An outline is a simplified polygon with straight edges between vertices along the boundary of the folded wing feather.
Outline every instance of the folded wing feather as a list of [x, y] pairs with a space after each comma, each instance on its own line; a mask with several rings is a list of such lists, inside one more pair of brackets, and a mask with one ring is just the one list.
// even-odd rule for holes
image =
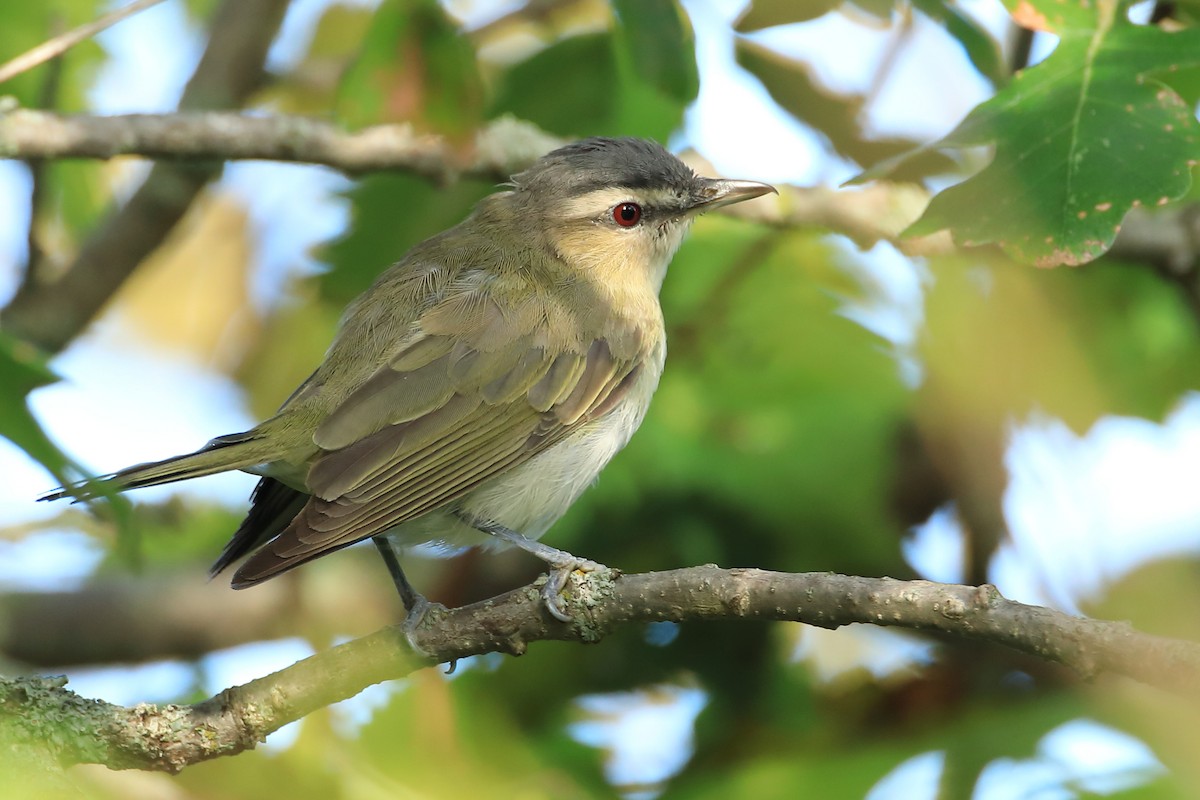
[[275, 539], [252, 555], [234, 575], [234, 587], [250, 586], [328, 552], [378, 534], [457, 499], [483, 483], [554, 445], [581, 425], [611, 410], [628, 388], [645, 354], [631, 348], [615, 357], [608, 339], [640, 343], [647, 338], [616, 325], [610, 337], [586, 340], [575, 331], [556, 331], [557, 351], [551, 350], [535, 326], [549, 315], [524, 312], [507, 318], [489, 298], [456, 296], [433, 308], [416, 325], [424, 332], [439, 328], [448, 303], [473, 314], [470, 334], [453, 341], [443, 333], [417, 338], [346, 399], [318, 428], [313, 439], [323, 451], [309, 470], [307, 485], [314, 496]]

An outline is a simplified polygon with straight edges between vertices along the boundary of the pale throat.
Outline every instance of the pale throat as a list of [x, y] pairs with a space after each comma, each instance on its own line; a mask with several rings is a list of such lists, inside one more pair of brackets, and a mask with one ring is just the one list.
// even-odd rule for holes
[[665, 189], [637, 191], [616, 187], [599, 189], [571, 199], [561, 210], [562, 219], [569, 222], [561, 227], [551, 226], [553, 244], [560, 257], [574, 268], [598, 278], [598, 282], [623, 295], [626, 291], [659, 293], [667, 268], [691, 225], [692, 216], [673, 217], [660, 221], [648, 218], [635, 228], [621, 229], [609, 223], [610, 210], [623, 202], [635, 202], [649, 209], [675, 206], [680, 202], [678, 190]]

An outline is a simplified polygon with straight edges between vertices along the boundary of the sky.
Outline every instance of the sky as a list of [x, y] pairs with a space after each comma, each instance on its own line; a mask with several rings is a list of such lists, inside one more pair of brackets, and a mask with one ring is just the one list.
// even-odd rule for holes
[[[1188, 395], [1161, 425], [1142, 419], [1106, 418], [1081, 435], [1045, 414], [1013, 420], [1006, 462], [1012, 478], [1003, 503], [1014, 537], [995, 558], [991, 578], [1008, 598], [1073, 610], [1117, 576], [1162, 555], [1200, 551], [1200, 496], [1192, 485], [1200, 469], [1200, 396]], [[30, 404], [48, 431], [78, 459], [98, 472], [194, 449], [215, 435], [254, 425], [237, 387], [209, 370], [135, 343], [120, 321], [109, 316], [68, 349], [52, 365], [65, 380], [34, 393]], [[734, 64], [730, 22], [745, 4], [740, 0], [684, 0], [696, 32], [701, 92], [672, 146], [697, 148], [723, 174], [772, 182], [837, 184], [854, 174], [854, 166], [828, 158], [815, 134], [771, 107], [764, 90]], [[311, 256], [315, 245], [333, 238], [348, 222], [344, 177], [323, 168], [247, 162], [229, 165], [221, 184], [245, 203], [257, 236], [251, 299], [263, 311], [282, 301], [289, 280], [322, 267]], [[97, 37], [111, 56], [89, 96], [97, 113], [170, 111], [200, 54], [203, 38], [177, 0], [168, 0]], [[646, 783], [666, 777], [687, 762], [693, 721], [707, 701], [698, 687], [672, 685], [581, 699], [581, 706], [610, 721], [577, 724], [570, 732], [582, 741], [607, 748], [606, 767], [614, 781]], [[989, 90], [936, 27], [918, 16], [912, 35], [867, 113], [871, 131], [933, 139], [949, 131]], [[1027, 797], [1016, 789], [1071, 777], [1098, 782], [1096, 791], [1162, 769], [1148, 749], [1130, 736], [1084, 719], [1047, 733], [1036, 758], [992, 765], [977, 795], [980, 800]], [[893, 342], [901, 375], [915, 385], [921, 376], [911, 352], [929, 277], [920, 265], [882, 244], [865, 254], [843, 241], [857, 269], [871, 271], [872, 298], [842, 310], [845, 315]], [[835, 90], [865, 89], [894, 35], [885, 30], [868, 32], [837, 12], [817, 20], [754, 35], [759, 42], [814, 64], [819, 77]], [[85, 536], [65, 532], [0, 542], [0, 589], [65, 589], [84, 581], [101, 555]], [[857, 643], [853, 648], [798, 644], [795, 657], [825, 681], [861, 663], [886, 671], [910, 669], [930, 659], [930, 646], [891, 631], [860, 625], [836, 634]], [[166, 699], [195, 676], [184, 664], [160, 664], [72, 674], [75, 690], [121, 703]], [[32, 500], [54, 486], [50, 476], [0, 439], [0, 528], [44, 519], [59, 510]], [[29, 185], [22, 168], [0, 161], [0, 303], [12, 292], [24, 257]], [[240, 647], [204, 659], [207, 688], [214, 692], [294, 662], [310, 652], [303, 642], [289, 640]], [[915, 532], [905, 548], [908, 561], [931, 580], [957, 581], [961, 537], [945, 508]], [[942, 757], [930, 753], [904, 763], [874, 789], [871, 799], [932, 797]], [[139, 499], [153, 501], [180, 492], [242, 508], [254, 478], [225, 475], [142, 492]], [[326, 0], [294, 1], [270, 61], [280, 67], [299, 57]], [[342, 707], [346, 725], [362, 722], [395, 688], [376, 688]], [[961, 7], [999, 32], [1007, 17], [997, 0], [966, 0]], [[503, 10], [505, 3], [455, 0], [478, 24]], [[127, 169], [123, 178], [130, 190], [146, 169]], [[1041, 58], [1054, 44], [1043, 36], [1034, 50]], [[273, 746], [287, 746], [287, 729], [271, 739]], [[652, 741], [663, 745], [648, 757], [643, 745]]]

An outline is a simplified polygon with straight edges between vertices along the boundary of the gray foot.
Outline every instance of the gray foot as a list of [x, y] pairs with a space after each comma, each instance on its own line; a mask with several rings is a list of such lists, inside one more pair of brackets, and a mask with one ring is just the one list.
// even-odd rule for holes
[[541, 592], [543, 602], [548, 612], [558, 620], [569, 623], [574, 618], [561, 607], [561, 594], [572, 572], [576, 570], [590, 572], [606, 569], [603, 564], [576, 556], [568, 552], [554, 548], [526, 537], [504, 526], [488, 521], [470, 520], [469, 524], [533, 555], [547, 564], [550, 568], [549, 576]]
[[[401, 626], [409, 646], [414, 653], [427, 660], [434, 662], [438, 661], [437, 657], [426, 650], [418, 644], [417, 635], [429, 611], [445, 611], [446, 607], [439, 603], [432, 603], [423, 596], [417, 594], [412, 606], [407, 609], [407, 614]], [[451, 663], [448, 672], [453, 672], [456, 663]]]

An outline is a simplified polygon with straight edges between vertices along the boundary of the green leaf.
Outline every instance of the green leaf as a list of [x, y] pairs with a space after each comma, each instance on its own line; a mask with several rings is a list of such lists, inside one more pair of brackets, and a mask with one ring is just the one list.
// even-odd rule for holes
[[[87, 40], [71, 48], [61, 57], [44, 62], [0, 85], [0, 96], [11, 95], [24, 107], [43, 107], [49, 103], [58, 109], [81, 110], [86, 106], [85, 94], [95, 76], [105, 51], [93, 40]], [[48, 0], [38, 3], [5, 4], [3, 22], [0, 26], [0, 61], [5, 61], [37, 46], [61, 32], [93, 20], [100, 14], [100, 4], [92, 0]], [[61, 70], [53, 97], [46, 96], [47, 89], [54, 81], [52, 75], [55, 70]]]
[[617, 60], [612, 53], [612, 37], [607, 34], [590, 34], [582, 36], [572, 36], [547, 48], [516, 65], [503, 75], [497, 96], [488, 116], [511, 115], [564, 137], [586, 136], [590, 133], [601, 132], [617, 105]]
[[[1015, 259], [1043, 266], [1078, 265], [1098, 257], [1111, 246], [1125, 213], [1133, 207], [1162, 205], [1185, 194], [1191, 185], [1190, 166], [1200, 155], [1193, 112], [1173, 90], [1150, 75], [1200, 63], [1200, 29], [1173, 33], [1128, 23], [1112, 4], [1104, 4], [1098, 28], [1088, 31], [1077, 30], [1078, 15], [1058, 15], [1053, 23], [1065, 26], [1059, 46], [1044, 62], [1019, 74], [1008, 87], [972, 111], [956, 130], [940, 141], [906, 156], [993, 144], [996, 156], [981, 173], [935, 196], [924, 216], [904, 233], [922, 236], [948, 227], [963, 246], [996, 243]], [[887, 174], [906, 158], [870, 169], [856, 181]]]
[[1093, 31], [1097, 29], [1097, 24], [1104, 16], [1114, 14], [1119, 6], [1128, 5], [1114, 0], [1099, 0], [1095, 3], [1085, 0], [1003, 0], [1004, 4], [1012, 15], [1016, 23], [1026, 28], [1060, 34], [1067, 31]]
[[302, 60], [294, 69], [278, 74], [269, 86], [264, 88], [260, 102], [282, 113], [326, 117], [343, 87], [326, 80], [314, 80], [313, 76], [342, 75], [358, 57], [365, 38], [375, 18], [374, 10], [365, 7], [331, 4], [321, 15]]
[[605, 33], [570, 37], [539, 52], [508, 70], [503, 77], [489, 116], [495, 117], [507, 114], [529, 121], [550, 132], [567, 137], [607, 132], [604, 125], [613, 115], [617, 99], [617, 66], [610, 35]]
[[332, 270], [319, 278], [321, 296], [342, 307], [367, 288], [389, 266], [402, 258], [406, 251], [416, 244], [462, 221], [476, 202], [495, 188], [486, 182], [465, 180], [448, 187], [436, 187], [417, 177], [401, 174], [375, 174], [365, 178], [347, 193], [353, 204], [353, 221], [345, 235], [327, 247], [322, 256], [332, 264]]
[[781, 25], [808, 21], [816, 19], [837, 8], [842, 4], [840, 0], [754, 0], [737, 20], [733, 28], [740, 33], [747, 33]]
[[47, 365], [42, 355], [31, 345], [0, 332], [0, 435], [13, 443], [42, 465], [61, 482], [68, 482], [74, 473], [80, 472], [76, 466], [50, 439], [30, 412], [26, 399], [27, 394], [34, 389], [59, 380]]
[[867, 24], [890, 24], [896, 12], [896, 5], [895, 0], [849, 0], [845, 3], [851, 16], [864, 14], [875, 19]]
[[675, 0], [613, 0], [617, 23], [615, 34], [616, 44], [628, 53], [634, 72], [638, 79], [670, 97], [685, 103], [695, 98], [698, 92], [699, 81], [695, 57], [694, 39], [689, 22]]
[[392, 0], [379, 8], [365, 39], [361, 56], [345, 77], [339, 93], [339, 113], [350, 126], [358, 126], [391, 121], [411, 121], [422, 127], [450, 134], [464, 134], [474, 131], [482, 114], [482, 87], [472, 47], [435, 1], [404, 2]]
[[112, 198], [105, 171], [106, 165], [99, 161], [58, 160], [43, 162], [45, 195], [36, 222], [39, 232], [50, 242], [65, 232], [70, 235], [68, 248], [77, 247], [94, 228], [103, 213], [108, 209]]
[[577, 137], [597, 135], [630, 135], [650, 137], [664, 142], [680, 124], [688, 101], [668, 94], [641, 77], [624, 33], [597, 33], [570, 37], [554, 44], [512, 67], [501, 77], [495, 101], [489, 111], [489, 118], [511, 115], [531, 122], [548, 131], [564, 137]]
[[[49, 368], [43, 354], [30, 344], [0, 332], [0, 436], [10, 441], [45, 468], [63, 486], [89, 476], [87, 471], [68, 456], [51, 440], [29, 409], [26, 396], [35, 389], [58, 381], [58, 377]], [[131, 514], [131, 504], [108, 488], [100, 493], [108, 502], [96, 510], [113, 521], [117, 534], [116, 551], [119, 559], [134, 567], [140, 564], [140, 536]]]
[[1080, 434], [1105, 415], [1132, 415], [1161, 420], [1186, 392], [1200, 385], [1200, 337], [1196, 317], [1179, 291], [1152, 271], [1106, 260], [1083, 272], [1027, 270], [992, 252], [991, 258], [965, 254], [929, 259], [933, 283], [924, 303], [928, 334], [921, 339], [919, 354], [930, 385], [939, 388], [926, 400], [948, 414], [970, 413], [973, 419], [1000, 425], [1003, 419], [1022, 418], [1034, 410], [1055, 417]]

